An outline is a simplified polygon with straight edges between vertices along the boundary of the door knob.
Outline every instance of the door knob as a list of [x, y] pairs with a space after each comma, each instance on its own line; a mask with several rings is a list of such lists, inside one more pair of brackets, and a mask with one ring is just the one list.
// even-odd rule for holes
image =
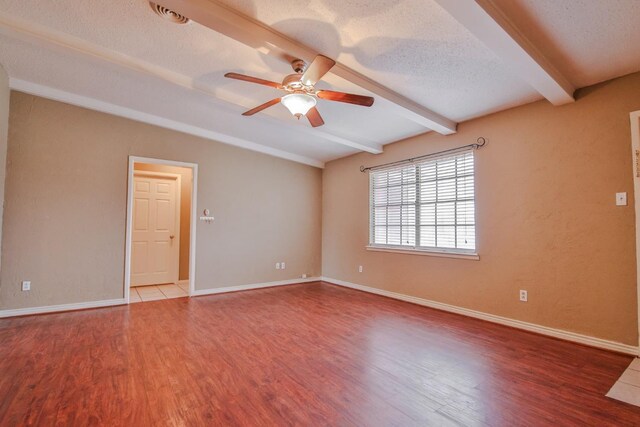
[[171, 238], [169, 239], [174, 239], [175, 236], [173, 235], [168, 236]]

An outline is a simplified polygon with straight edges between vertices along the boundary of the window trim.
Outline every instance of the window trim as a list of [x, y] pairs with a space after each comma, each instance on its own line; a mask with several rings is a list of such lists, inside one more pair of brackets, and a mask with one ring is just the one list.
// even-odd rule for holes
[[403, 246], [384, 245], [384, 246], [371, 244], [364, 247], [368, 251], [379, 252], [383, 252], [403, 254], [418, 255], [438, 257], [463, 259], [474, 260], [480, 260], [480, 256], [476, 251], [459, 249], [448, 250], [443, 248], [434, 248], [426, 249], [413, 247]]
[[[400, 245], [374, 244], [374, 228], [373, 221], [374, 217], [373, 206], [373, 192], [374, 188], [372, 176], [370, 174], [369, 179], [369, 242], [365, 247], [366, 251], [396, 253], [400, 254], [419, 255], [476, 260], [481, 260], [478, 251], [477, 228], [477, 222], [474, 222], [475, 230], [475, 249], [444, 248], [436, 247], [425, 247]], [[463, 153], [466, 151], [470, 152], [474, 158], [473, 169], [472, 175], [474, 179], [473, 190], [474, 212], [475, 220], [477, 221], [476, 186], [475, 171], [475, 154], [473, 149], [460, 151]], [[420, 205], [420, 192], [417, 192], [416, 211]], [[439, 155], [433, 157], [448, 157], [448, 155]], [[420, 235], [416, 234], [416, 243], [419, 236]], [[459, 155], [461, 153], [456, 153], [451, 156]], [[371, 169], [370, 173], [376, 172]], [[417, 218], [418, 212], [415, 213]], [[420, 233], [417, 229], [416, 233]]]

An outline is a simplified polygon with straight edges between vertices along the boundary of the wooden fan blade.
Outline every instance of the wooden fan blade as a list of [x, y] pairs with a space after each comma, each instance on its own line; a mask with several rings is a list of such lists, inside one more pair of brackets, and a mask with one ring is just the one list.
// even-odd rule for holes
[[348, 103], [357, 105], [369, 107], [373, 105], [374, 101], [373, 97], [359, 95], [333, 91], [326, 90], [322, 90], [317, 92], [317, 96], [322, 99], [333, 101]]
[[277, 98], [272, 100], [258, 106], [252, 109], [247, 111], [242, 114], [244, 116], [250, 116], [265, 109], [274, 105], [280, 102], [281, 98]]
[[325, 56], [321, 55], [317, 55], [316, 57], [308, 67], [304, 73], [301, 78], [302, 83], [308, 86], [313, 86], [335, 65], [335, 61]]
[[313, 127], [317, 127], [321, 126], [325, 123], [324, 122], [321, 116], [316, 107], [312, 107], [307, 113], [306, 116], [312, 126]]
[[278, 83], [258, 78], [241, 74], [235, 73], [230, 72], [225, 74], [224, 77], [240, 80], [263, 85], [279, 89], [282, 89], [282, 85]]

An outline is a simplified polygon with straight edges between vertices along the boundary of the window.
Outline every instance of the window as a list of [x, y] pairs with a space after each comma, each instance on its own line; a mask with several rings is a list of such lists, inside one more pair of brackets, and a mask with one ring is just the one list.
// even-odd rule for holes
[[374, 247], [434, 251], [469, 253], [475, 253], [474, 157], [472, 149], [466, 151], [371, 171], [370, 176], [370, 246]]

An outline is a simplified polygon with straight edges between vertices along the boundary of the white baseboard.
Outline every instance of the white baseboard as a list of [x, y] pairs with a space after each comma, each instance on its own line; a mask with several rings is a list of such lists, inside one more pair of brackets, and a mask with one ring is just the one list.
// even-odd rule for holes
[[639, 348], [634, 346], [562, 330], [508, 318], [460, 307], [430, 300], [389, 291], [335, 279], [321, 276], [321, 280], [333, 284], [383, 296], [420, 305], [432, 308], [454, 313], [520, 329], [590, 346], [636, 356], [639, 354]]
[[16, 309], [0, 310], [0, 318], [19, 316], [67, 311], [86, 309], [119, 305], [127, 304], [124, 298], [119, 299], [105, 300], [56, 305], [24, 308]]
[[279, 281], [233, 286], [217, 288], [213, 288], [200, 290], [196, 290], [191, 296], [199, 296], [241, 291], [280, 286], [312, 282], [322, 280], [318, 277], [312, 277], [303, 279], [302, 278]]
[[[207, 289], [194, 291], [193, 296], [200, 296], [288, 285], [311, 282], [320, 280], [337, 285], [437, 309], [512, 327], [553, 337], [594, 347], [636, 356], [640, 353], [638, 347], [576, 333], [548, 327], [504, 317], [425, 299], [331, 278], [325, 277], [313, 277], [304, 279], [296, 279]], [[0, 310], [0, 318], [86, 309], [120, 305], [126, 304], [125, 298], [47, 306]]]
[[[22, 308], [16, 309], [0, 310], [0, 318], [58, 312], [103, 307], [126, 304], [126, 299], [116, 299], [66, 304], [47, 306]], [[240, 291], [287, 285], [320, 281], [319, 277], [305, 278], [287, 280], [225, 287], [200, 290], [196, 290], [192, 296], [198, 296]], [[189, 283], [188, 279], [187, 281], [181, 281], [182, 282]]]

